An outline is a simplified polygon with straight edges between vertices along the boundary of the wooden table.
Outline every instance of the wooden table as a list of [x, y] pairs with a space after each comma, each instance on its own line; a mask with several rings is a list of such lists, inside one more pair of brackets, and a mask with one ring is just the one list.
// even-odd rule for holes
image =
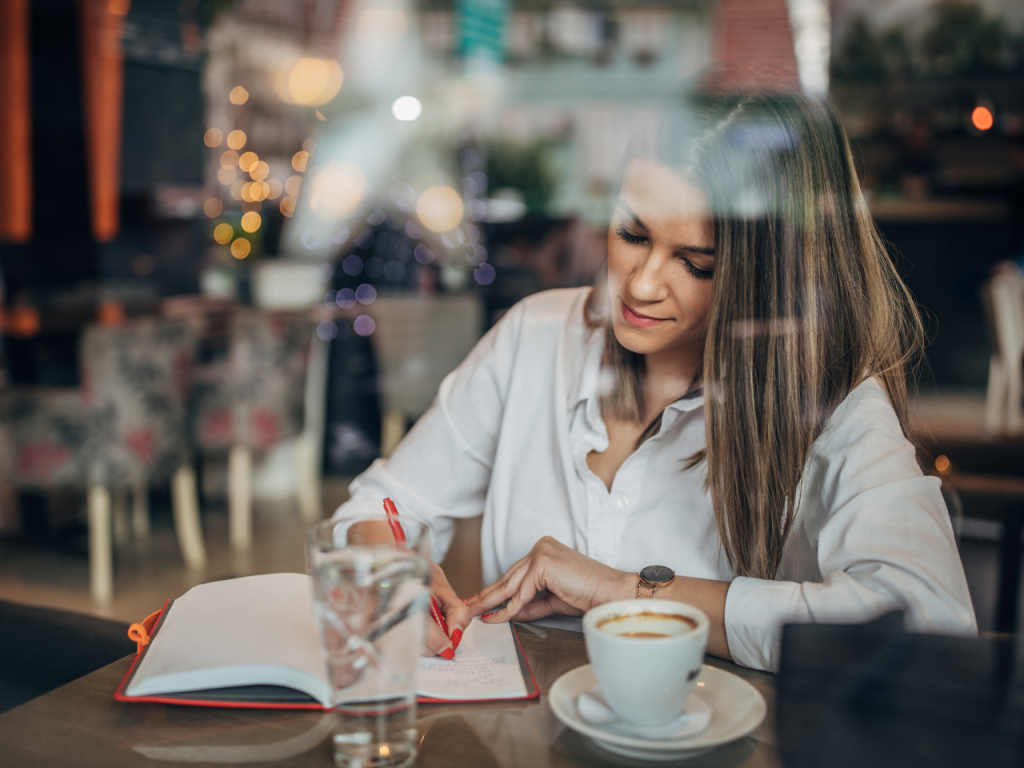
[[[263, 765], [332, 766], [333, 714], [301, 711], [239, 710], [115, 702], [111, 695], [132, 661], [127, 657], [0, 716], [0, 764], [25, 768], [60, 766], [94, 766], [100, 768], [173, 765], [204, 766], [256, 763]], [[588, 662], [581, 633], [521, 625], [518, 633], [542, 693], [539, 701], [482, 704], [419, 705], [418, 713], [420, 740], [417, 768], [552, 768], [654, 765], [611, 755], [562, 725], [550, 711], [546, 693], [561, 674]], [[757, 687], [768, 703], [768, 718], [754, 734], [684, 764], [689, 768], [756, 768], [781, 765], [774, 743], [774, 676], [709, 657], [708, 662], [743, 677]]]

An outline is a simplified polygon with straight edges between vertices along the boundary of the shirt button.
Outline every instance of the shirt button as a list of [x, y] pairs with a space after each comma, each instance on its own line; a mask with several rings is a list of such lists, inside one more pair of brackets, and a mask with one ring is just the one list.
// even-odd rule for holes
[[623, 496], [619, 496], [616, 502], [619, 509], [624, 509], [628, 508], [630, 502], [628, 498]]

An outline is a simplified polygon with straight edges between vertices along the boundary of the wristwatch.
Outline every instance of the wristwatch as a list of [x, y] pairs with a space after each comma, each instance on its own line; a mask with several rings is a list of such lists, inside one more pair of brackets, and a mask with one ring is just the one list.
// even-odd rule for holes
[[675, 572], [666, 566], [656, 565], [652, 565], [644, 568], [639, 572], [639, 581], [636, 594], [636, 599], [649, 599], [653, 597], [654, 592], [658, 587], [666, 585], [672, 582], [675, 576]]

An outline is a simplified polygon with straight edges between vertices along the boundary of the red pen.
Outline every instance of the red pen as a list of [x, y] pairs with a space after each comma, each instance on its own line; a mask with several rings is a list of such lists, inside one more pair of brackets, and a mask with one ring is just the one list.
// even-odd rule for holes
[[[399, 546], [403, 546], [406, 542], [406, 538], [403, 530], [398, 520], [398, 509], [390, 498], [385, 498], [383, 502], [388, 522], [396, 542]], [[449, 630], [439, 604], [433, 594], [430, 595], [430, 612], [433, 619], [446, 635], [449, 636]]]

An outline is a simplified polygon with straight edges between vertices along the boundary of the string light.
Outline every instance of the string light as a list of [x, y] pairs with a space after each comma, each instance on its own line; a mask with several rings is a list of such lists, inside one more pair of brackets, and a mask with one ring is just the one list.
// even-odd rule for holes
[[216, 218], [223, 212], [223, 204], [219, 198], [211, 197], [204, 204], [204, 212], [208, 218]]
[[241, 219], [241, 226], [243, 230], [249, 233], [257, 231], [261, 224], [261, 218], [259, 214], [253, 211], [251, 211], [244, 214]]
[[978, 106], [973, 110], [971, 118], [973, 126], [981, 131], [986, 131], [991, 129], [994, 124], [994, 118], [991, 110], [983, 106]]
[[225, 222], [216, 226], [213, 233], [214, 240], [221, 245], [229, 243], [232, 239], [234, 235], [233, 227]]
[[207, 130], [204, 136], [204, 142], [207, 147], [213, 148], [219, 146], [223, 138], [222, 132], [216, 128], [212, 128]]
[[240, 260], [248, 256], [251, 250], [251, 244], [246, 238], [237, 238], [231, 245], [231, 253], [233, 257]]
[[239, 157], [239, 168], [244, 172], [250, 172], [253, 167], [259, 162], [258, 156], [255, 152], [247, 151]]

